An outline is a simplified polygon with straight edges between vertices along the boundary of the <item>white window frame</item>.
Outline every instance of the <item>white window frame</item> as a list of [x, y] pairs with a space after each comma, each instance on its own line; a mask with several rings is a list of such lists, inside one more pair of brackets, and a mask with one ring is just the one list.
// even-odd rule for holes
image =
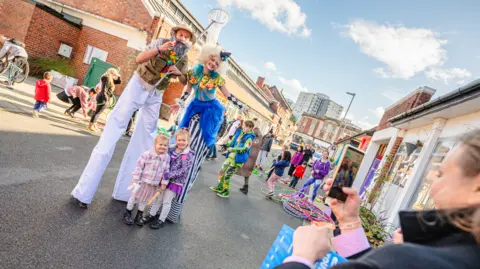
[[95, 47], [90, 45], [88, 45], [84, 56], [83, 63], [90, 65], [91, 61], [92, 58], [95, 57], [105, 62], [107, 61], [108, 55], [109, 54], [108, 52]]

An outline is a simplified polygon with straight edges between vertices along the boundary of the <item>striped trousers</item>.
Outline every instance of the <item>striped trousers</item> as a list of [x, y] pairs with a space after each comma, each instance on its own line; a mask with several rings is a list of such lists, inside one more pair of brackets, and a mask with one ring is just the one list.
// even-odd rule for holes
[[177, 223], [179, 220], [186, 200], [190, 189], [195, 182], [198, 176], [201, 166], [205, 159], [208, 152], [208, 148], [204, 141], [201, 133], [199, 116], [195, 115], [190, 122], [189, 132], [191, 137], [190, 148], [194, 154], [194, 159], [193, 168], [189, 172], [186, 183], [184, 185], [181, 195], [177, 195], [177, 196], [172, 202], [170, 213], [168, 215], [168, 220], [172, 221], [173, 223]]

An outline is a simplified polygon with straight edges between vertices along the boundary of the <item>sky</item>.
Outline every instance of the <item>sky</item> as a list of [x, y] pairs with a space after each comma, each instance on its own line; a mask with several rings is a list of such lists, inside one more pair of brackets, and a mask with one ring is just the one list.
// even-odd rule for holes
[[213, 8], [222, 8], [228, 11], [231, 18], [220, 33], [219, 42], [254, 80], [259, 76], [266, 76], [266, 83], [284, 90], [284, 95], [295, 101], [301, 91], [326, 93], [331, 99], [347, 108], [351, 98], [346, 92], [353, 92], [357, 94], [347, 117], [364, 129], [377, 125], [385, 109], [419, 87], [428, 86], [437, 90], [434, 98], [456, 89], [480, 77], [480, 37], [478, 33], [480, 1], [418, 0], [391, 1], [315, 0], [183, 0], [181, 1], [205, 27], [208, 22], [207, 13]]

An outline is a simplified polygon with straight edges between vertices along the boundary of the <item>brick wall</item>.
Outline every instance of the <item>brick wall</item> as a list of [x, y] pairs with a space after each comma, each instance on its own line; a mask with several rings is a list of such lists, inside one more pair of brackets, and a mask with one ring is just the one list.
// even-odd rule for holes
[[150, 26], [152, 22], [152, 18], [149, 14], [142, 2], [142, 0], [57, 0], [55, 1], [75, 8], [115, 21], [137, 28], [147, 30]]
[[[76, 45], [80, 31], [80, 29], [65, 21], [39, 8], [35, 8], [30, 22], [30, 26], [28, 29], [28, 34], [25, 40], [26, 49], [31, 57], [36, 57], [59, 58], [58, 51], [61, 43], [64, 43], [73, 47]], [[76, 52], [77, 51], [72, 51], [72, 57]]]
[[[127, 45], [127, 40], [122, 39], [114, 36], [86, 26], [83, 27], [79, 34], [77, 43], [74, 49], [76, 52], [72, 59], [72, 64], [76, 71], [79, 79], [79, 84], [83, 83], [83, 79], [88, 71], [89, 65], [82, 62], [88, 45], [90, 45], [108, 52], [107, 62], [118, 67], [122, 68], [125, 61], [128, 50]], [[120, 93], [128, 81], [128, 80], [124, 78], [121, 85], [117, 86], [116, 88]]]
[[35, 6], [33, 4], [26, 1], [16, 0], [0, 0], [0, 35], [3, 35], [9, 38], [14, 38], [24, 42], [26, 37], [32, 15], [34, 11]]
[[407, 111], [413, 108], [425, 103], [429, 101], [433, 95], [433, 93], [420, 90], [419, 90], [404, 100], [388, 109], [384, 113], [377, 128], [377, 132], [378, 131], [382, 130], [391, 126], [389, 119]]

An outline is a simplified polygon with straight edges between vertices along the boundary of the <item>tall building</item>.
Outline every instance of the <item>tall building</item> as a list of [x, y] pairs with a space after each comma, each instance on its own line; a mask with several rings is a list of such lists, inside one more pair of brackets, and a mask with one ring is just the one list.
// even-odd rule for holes
[[331, 100], [327, 95], [319, 93], [313, 93], [301, 92], [294, 106], [293, 115], [299, 120], [301, 116], [304, 113], [316, 115], [321, 117], [326, 116], [330, 118], [337, 119], [339, 118], [343, 110], [343, 106], [342, 106]]

